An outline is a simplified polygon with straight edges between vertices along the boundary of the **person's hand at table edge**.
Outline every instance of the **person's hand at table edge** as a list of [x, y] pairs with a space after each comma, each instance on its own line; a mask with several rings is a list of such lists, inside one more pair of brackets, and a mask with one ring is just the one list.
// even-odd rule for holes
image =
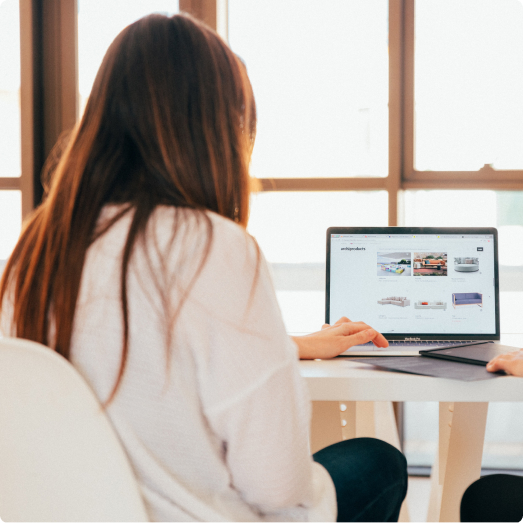
[[362, 344], [372, 341], [377, 347], [384, 348], [388, 347], [388, 342], [383, 335], [362, 322], [353, 322], [344, 316], [333, 325], [325, 324], [320, 331], [303, 336], [293, 336], [292, 338], [298, 345], [300, 359], [327, 359], [337, 356], [353, 346]]
[[516, 376], [523, 377], [523, 349], [513, 351], [496, 357], [488, 363], [486, 368], [490, 372], [494, 372], [502, 370], [508, 373]]

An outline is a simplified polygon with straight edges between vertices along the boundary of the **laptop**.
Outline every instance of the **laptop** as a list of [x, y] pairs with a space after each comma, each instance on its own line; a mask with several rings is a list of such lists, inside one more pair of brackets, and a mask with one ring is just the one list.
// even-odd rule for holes
[[348, 356], [395, 356], [418, 355], [420, 350], [455, 347], [500, 342], [498, 259], [498, 237], [496, 228], [332, 227], [327, 230], [326, 287], [326, 323], [334, 323], [343, 315], [354, 321], [363, 321], [384, 335], [389, 342], [389, 348], [381, 349], [370, 343], [353, 347], [341, 355]]

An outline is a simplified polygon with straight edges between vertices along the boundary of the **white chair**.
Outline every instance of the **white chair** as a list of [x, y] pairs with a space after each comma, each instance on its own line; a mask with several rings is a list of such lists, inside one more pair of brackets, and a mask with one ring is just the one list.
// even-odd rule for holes
[[0, 338], [0, 517], [5, 521], [147, 521], [147, 516], [135, 477], [125, 453], [100, 404], [88, 385], [70, 363], [53, 351], [37, 343], [13, 338]]

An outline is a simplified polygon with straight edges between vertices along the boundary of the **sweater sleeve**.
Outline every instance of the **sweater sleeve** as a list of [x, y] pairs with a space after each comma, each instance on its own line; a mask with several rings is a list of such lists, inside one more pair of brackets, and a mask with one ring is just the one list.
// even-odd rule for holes
[[333, 520], [337, 517], [334, 488], [328, 473], [311, 459], [309, 446], [310, 400], [304, 381], [299, 372], [297, 348], [286, 333], [267, 266], [254, 241], [232, 223], [231, 227], [218, 224], [215, 228], [213, 244], [208, 260], [190, 295], [190, 301], [182, 312], [200, 318], [194, 351], [197, 355], [200, 392], [203, 410], [211, 429], [223, 445], [223, 457], [230, 472], [231, 484], [247, 504], [266, 519], [285, 520]]
[[275, 370], [273, 374], [265, 376], [249, 390], [228, 404], [209, 412], [209, 418], [212, 426], [226, 444], [226, 458], [233, 486], [238, 490], [244, 501], [268, 519], [283, 520], [334, 520], [336, 516], [334, 495], [330, 476], [310, 458], [308, 436], [309, 432], [308, 397], [295, 365], [288, 363]]

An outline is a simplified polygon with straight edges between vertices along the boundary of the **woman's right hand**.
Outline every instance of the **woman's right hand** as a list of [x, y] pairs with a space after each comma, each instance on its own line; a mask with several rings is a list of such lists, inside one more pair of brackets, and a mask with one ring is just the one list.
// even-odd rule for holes
[[341, 317], [334, 325], [324, 324], [321, 330], [304, 336], [294, 336], [293, 339], [298, 345], [300, 359], [327, 359], [337, 356], [351, 347], [372, 341], [376, 347], [385, 348], [388, 346], [388, 342], [383, 335], [362, 322], [353, 322], [345, 317]]
[[486, 368], [490, 372], [497, 372], [495, 371], [503, 370], [512, 375], [523, 377], [523, 349], [521, 349], [516, 351], [510, 352], [496, 357], [488, 363]]

